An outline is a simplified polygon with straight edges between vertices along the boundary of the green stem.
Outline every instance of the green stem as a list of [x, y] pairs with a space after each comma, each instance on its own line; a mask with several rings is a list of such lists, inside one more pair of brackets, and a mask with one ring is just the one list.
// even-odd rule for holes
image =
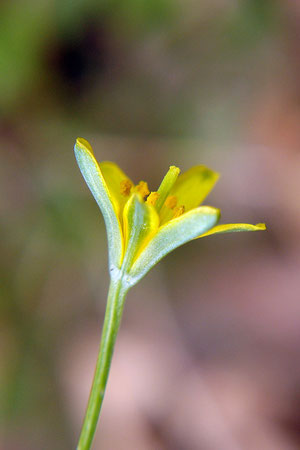
[[91, 447], [97, 424], [103, 400], [109, 372], [115, 343], [117, 334], [119, 328], [123, 310], [124, 302], [127, 291], [123, 286], [121, 279], [110, 284], [103, 328], [101, 341], [98, 358], [93, 381], [86, 412], [77, 448], [77, 450], [89, 450]]

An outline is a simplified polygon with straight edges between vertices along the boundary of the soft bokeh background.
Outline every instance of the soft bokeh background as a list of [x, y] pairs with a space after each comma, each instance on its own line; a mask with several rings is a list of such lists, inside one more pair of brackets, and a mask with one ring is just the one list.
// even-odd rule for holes
[[300, 7], [299, 0], [141, 0], [113, 1], [3, 0], [0, 7], [0, 186], [1, 242], [0, 391], [1, 397], [0, 450], [75, 449], [96, 360], [108, 285], [106, 238], [103, 220], [77, 168], [72, 149], [77, 135], [91, 141], [98, 158], [116, 161], [137, 181], [144, 178], [154, 190], [171, 163], [185, 169], [202, 162], [223, 174], [206, 203], [221, 207], [224, 221], [267, 222], [268, 232], [217, 236], [190, 243], [166, 258], [129, 293], [94, 449], [132, 450], [295, 450], [300, 448], [300, 291], [299, 287], [300, 187]]

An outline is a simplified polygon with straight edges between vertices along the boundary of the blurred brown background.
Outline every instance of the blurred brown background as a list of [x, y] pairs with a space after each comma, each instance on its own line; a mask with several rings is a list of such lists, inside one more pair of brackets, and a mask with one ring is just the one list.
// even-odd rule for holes
[[97, 354], [108, 285], [106, 238], [103, 220], [77, 168], [72, 148], [77, 135], [89, 139], [99, 160], [115, 160], [136, 182], [144, 178], [154, 190], [171, 163], [184, 169], [203, 162], [223, 175], [205, 204], [222, 207], [222, 222], [267, 222], [268, 232], [217, 236], [189, 243], [165, 259], [129, 293], [94, 449], [136, 450], [293, 450], [300, 448], [300, 354], [299, 224], [300, 102], [300, 3], [296, 0], [145, 0], [3, 1], [0, 7], [0, 202], [1, 226], [0, 405], [0, 450], [74, 449], [79, 434]]

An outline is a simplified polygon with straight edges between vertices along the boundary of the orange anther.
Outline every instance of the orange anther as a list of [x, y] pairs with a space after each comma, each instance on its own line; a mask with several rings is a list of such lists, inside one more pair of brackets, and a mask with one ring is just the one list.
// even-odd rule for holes
[[129, 179], [125, 179], [120, 182], [120, 191], [123, 196], [129, 196], [131, 191], [132, 185], [132, 184]]
[[174, 209], [176, 207], [177, 203], [177, 197], [173, 195], [169, 196], [168, 196], [165, 202], [165, 206], [171, 209]]
[[144, 198], [150, 194], [150, 192], [147, 183], [143, 181], [140, 181], [138, 185], [136, 187], [137, 193], [138, 191], [143, 198]]
[[154, 206], [156, 202], [159, 197], [159, 193], [157, 192], [151, 192], [149, 196], [147, 198], [146, 202], [151, 205]]
[[176, 218], [180, 216], [185, 212], [185, 208], [184, 205], [180, 205], [182, 206], [179, 206], [174, 209], [174, 213], [173, 218]]

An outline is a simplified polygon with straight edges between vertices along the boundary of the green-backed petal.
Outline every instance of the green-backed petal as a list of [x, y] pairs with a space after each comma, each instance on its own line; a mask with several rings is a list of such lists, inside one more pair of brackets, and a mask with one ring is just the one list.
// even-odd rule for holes
[[142, 197], [137, 193], [133, 193], [124, 207], [123, 216], [124, 238], [125, 246], [124, 259], [122, 267], [126, 273], [127, 272], [135, 259], [151, 239], [157, 232], [159, 225], [159, 217], [154, 207], [142, 201]]
[[224, 233], [234, 232], [251, 231], [261, 231], [266, 230], [266, 226], [264, 223], [260, 223], [255, 225], [242, 223], [238, 223], [236, 224], [224, 224], [218, 225], [214, 227], [208, 231], [198, 236], [197, 238], [200, 238], [215, 234]]
[[[204, 166], [200, 165], [192, 168], [179, 176], [174, 186], [170, 192], [170, 196], [176, 196], [177, 200], [177, 206], [184, 206], [186, 212], [200, 205], [213, 188], [219, 177], [219, 174]], [[173, 218], [173, 211], [164, 205], [161, 210], [160, 216], [162, 224]]]
[[88, 142], [84, 139], [78, 138], [75, 145], [74, 150], [77, 162], [82, 174], [102, 213], [105, 221], [108, 239], [109, 255], [110, 264], [115, 267], [120, 267], [123, 255], [123, 238], [120, 223], [112, 196], [109, 190], [100, 168], [94, 156], [92, 148]]
[[174, 249], [191, 240], [210, 229], [218, 222], [220, 214], [219, 210], [215, 208], [207, 206], [203, 206], [194, 209], [167, 223], [161, 227], [141, 253], [132, 266], [130, 274], [133, 285], [138, 281], [157, 263], [166, 255]]
[[110, 192], [111, 196], [113, 200], [116, 212], [119, 216], [120, 220], [122, 219], [122, 214], [123, 208], [129, 197], [121, 194], [121, 182], [125, 181], [129, 181], [129, 183], [133, 186], [132, 182], [129, 178], [119, 167], [119, 166], [112, 162], [108, 161], [104, 161], [99, 164], [99, 166], [103, 175]]

